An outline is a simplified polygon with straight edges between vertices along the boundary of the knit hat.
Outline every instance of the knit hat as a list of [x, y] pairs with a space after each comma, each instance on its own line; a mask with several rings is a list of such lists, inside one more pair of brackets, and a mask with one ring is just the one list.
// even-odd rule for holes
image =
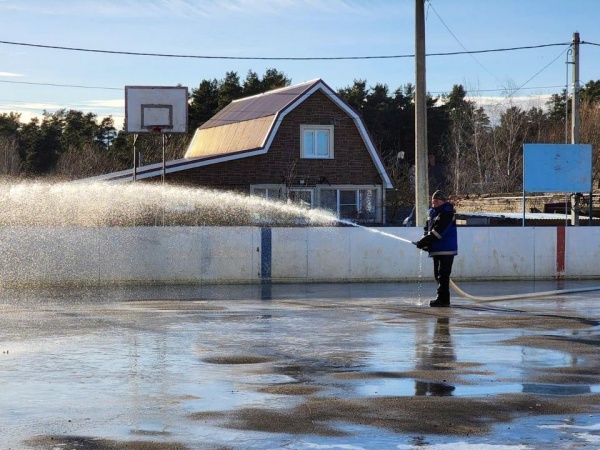
[[448, 197], [440, 190], [436, 190], [438, 191], [435, 191], [432, 197], [432, 199], [436, 199], [444, 201], [448, 201]]

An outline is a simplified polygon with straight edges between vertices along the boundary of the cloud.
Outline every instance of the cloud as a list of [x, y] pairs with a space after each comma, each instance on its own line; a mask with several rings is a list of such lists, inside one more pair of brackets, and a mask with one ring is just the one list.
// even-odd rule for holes
[[[49, 2], [45, 0], [29, 0], [25, 2], [21, 0], [0, 1], [0, 11], [13, 11], [37, 14], [50, 15], [96, 17], [164, 17], [170, 13], [175, 16], [186, 17], [211, 17], [230, 14], [261, 15], [270, 15], [293, 14], [309, 10], [327, 13], [347, 13], [366, 14], [373, 10], [372, 4], [366, 5], [360, 0], [211, 0], [198, 1], [194, 0], [80, 0], [76, 2]], [[386, 3], [378, 3], [380, 7]]]
[[[49, 103], [21, 102], [23, 103], [5, 103], [0, 106], [0, 114], [4, 114], [15, 113], [20, 114], [20, 123], [28, 123], [34, 118], [38, 118], [41, 122], [45, 111], [51, 114], [61, 109], [65, 109], [65, 104]], [[118, 130], [122, 129], [124, 120], [124, 99], [114, 99], [112, 100], [93, 100], [85, 102], [86, 107], [76, 109], [86, 112], [93, 112], [97, 117], [96, 119], [98, 123], [109, 116], [113, 118], [115, 126]]]
[[52, 113], [62, 108], [60, 105], [52, 103], [33, 103], [24, 102], [20, 103], [3, 103], [0, 107], [0, 114], [8, 114], [13, 113], [20, 114], [20, 123], [29, 123], [34, 118], [43, 119], [43, 112], [46, 111]]
[[546, 108], [546, 102], [551, 99], [551, 94], [540, 94], [542, 95], [524, 96], [514, 96], [510, 97], [500, 96], [467, 96], [466, 99], [474, 102], [478, 105], [488, 109], [494, 109], [505, 110], [513, 106], [528, 110], [533, 107], [540, 108]]
[[0, 77], [23, 77], [24, 75], [16, 73], [8, 72], [0, 72]]
[[56, 103], [26, 102], [21, 102], [17, 103], [4, 103], [0, 106], [0, 110], [16, 111], [19, 112], [22, 110], [25, 111], [36, 111], [43, 112], [44, 110], [48, 111], [52, 111], [57, 110], [62, 108], [62, 106]]
[[89, 107], [94, 108], [111, 108], [115, 109], [120, 108], [118, 109], [124, 110], [125, 106], [125, 102], [124, 99], [111, 99], [107, 100], [95, 100], [87, 101], [86, 103]]

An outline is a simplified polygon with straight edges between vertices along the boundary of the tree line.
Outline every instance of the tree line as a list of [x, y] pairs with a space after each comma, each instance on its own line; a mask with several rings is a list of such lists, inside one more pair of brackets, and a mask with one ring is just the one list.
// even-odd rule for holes
[[[509, 94], [499, 106], [485, 108], [468, 99], [466, 89], [458, 83], [448, 94], [427, 97], [429, 168], [431, 189], [440, 188], [457, 195], [486, 192], [518, 192], [522, 185], [522, 143], [565, 143], [570, 125], [570, 103], [566, 90], [551, 96], [544, 108], [519, 106]], [[63, 179], [76, 179], [130, 168], [133, 163], [133, 136], [117, 129], [112, 117], [100, 118], [92, 113], [63, 109], [52, 113], [44, 112], [41, 118], [32, 118], [29, 123], [21, 123], [19, 113], [0, 114], [0, 173], [16, 177], [38, 177], [51, 176]], [[367, 85], [367, 80], [355, 80], [352, 85], [339, 89], [338, 94], [362, 116], [371, 135], [384, 160], [396, 189], [390, 200], [409, 205], [413, 200], [411, 177], [414, 164], [414, 86], [408, 83], [392, 91], [386, 84]], [[269, 69], [261, 76], [250, 69], [243, 81], [235, 71], [227, 72], [223, 79], [204, 79], [190, 93], [188, 112], [189, 133], [185, 135], [172, 135], [166, 145], [167, 159], [180, 158], [196, 128], [234, 100], [292, 84], [291, 79], [277, 69]], [[600, 179], [600, 80], [588, 82], [581, 90], [580, 113], [581, 117], [580, 142], [593, 144], [593, 178], [596, 187]], [[144, 165], [162, 161], [161, 135], [139, 135], [136, 145]]]

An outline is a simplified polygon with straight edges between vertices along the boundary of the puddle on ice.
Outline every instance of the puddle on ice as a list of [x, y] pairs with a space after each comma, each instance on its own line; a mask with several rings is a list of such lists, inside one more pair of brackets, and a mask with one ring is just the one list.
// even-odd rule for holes
[[[348, 436], [320, 436], [226, 428], [221, 423], [190, 419], [191, 414], [232, 414], [240, 410], [256, 408], [287, 411], [313, 400], [422, 396], [477, 397], [524, 393], [547, 397], [586, 397], [600, 393], [600, 386], [586, 360], [590, 355], [576, 357], [562, 351], [500, 343], [542, 333], [523, 327], [487, 328], [489, 317], [476, 322], [482, 311], [456, 308], [442, 313], [415, 305], [418, 285], [357, 285], [345, 285], [273, 287], [268, 302], [260, 298], [260, 287], [153, 287], [101, 288], [93, 290], [28, 291], [27, 298], [21, 299], [18, 291], [6, 291], [0, 298], [3, 314], [0, 343], [0, 368], [2, 391], [0, 398], [0, 448], [22, 449], [24, 439], [40, 435], [81, 435], [99, 438], [187, 443], [190, 448], [203, 441], [233, 448], [344, 449], [396, 448], [521, 450], [546, 448], [559, 438], [590, 449], [600, 433], [596, 423], [580, 415], [570, 417], [517, 419], [496, 425], [492, 433], [466, 439], [445, 435], [419, 435], [415, 433], [394, 433], [382, 428], [334, 422], [335, 428], [353, 433]], [[560, 375], [565, 384], [537, 383], [541, 374], [552, 374], [553, 369], [568, 369]], [[589, 294], [588, 302], [573, 302], [585, 308], [581, 315], [591, 317], [598, 299]], [[567, 373], [589, 374], [589, 384], [568, 381]], [[581, 326], [576, 330], [588, 340], [594, 337]], [[569, 337], [563, 330], [543, 331]], [[544, 316], [549, 315], [547, 305], [539, 305]], [[506, 313], [497, 307], [489, 316]], [[408, 291], [398, 301], [398, 291]]]
[[513, 383], [493, 382], [472, 384], [461, 384], [438, 381], [406, 379], [384, 379], [382, 380], [369, 380], [357, 389], [358, 395], [373, 396], [385, 396], [438, 395], [445, 396], [449, 395], [459, 397], [479, 397], [503, 394], [522, 393], [532, 393], [542, 395], [575, 396], [596, 393], [600, 393], [600, 385], [565, 385], [530, 383]]

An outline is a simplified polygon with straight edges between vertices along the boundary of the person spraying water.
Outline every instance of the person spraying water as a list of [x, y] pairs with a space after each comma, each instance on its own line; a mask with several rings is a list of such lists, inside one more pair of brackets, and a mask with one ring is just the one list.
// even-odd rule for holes
[[450, 307], [450, 279], [454, 258], [458, 253], [458, 245], [455, 212], [454, 206], [448, 201], [448, 197], [438, 189], [432, 196], [432, 206], [427, 213], [427, 220], [422, 238], [414, 244], [420, 249], [428, 252], [433, 261], [434, 267], [434, 276], [437, 283], [437, 297], [429, 303], [430, 307]]

